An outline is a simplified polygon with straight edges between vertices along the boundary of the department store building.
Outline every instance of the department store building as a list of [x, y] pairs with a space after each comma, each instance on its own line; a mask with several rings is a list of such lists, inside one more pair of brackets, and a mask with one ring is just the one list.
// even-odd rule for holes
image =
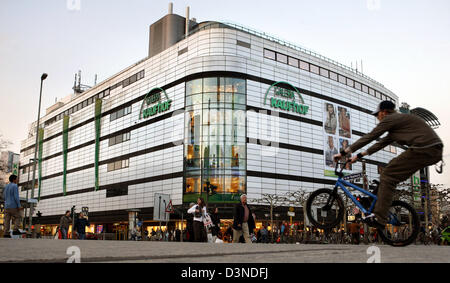
[[[36, 210], [42, 212], [42, 224], [57, 224], [61, 215], [75, 205], [78, 211], [88, 206], [90, 221], [103, 226], [129, 221], [129, 210], [137, 210], [140, 220], [151, 222], [154, 218], [155, 194], [168, 194], [175, 210], [170, 219], [181, 219], [179, 211], [205, 193], [208, 183], [215, 193], [208, 196], [208, 206], [219, 206], [223, 219], [232, 219], [232, 208], [244, 192], [250, 200], [260, 199], [265, 194], [283, 195], [302, 189], [311, 191], [334, 184], [334, 165], [331, 156], [369, 132], [376, 124], [376, 118], [370, 114], [382, 100], [391, 100], [398, 106], [398, 97], [380, 83], [352, 69], [323, 56], [279, 39], [238, 25], [209, 21], [200, 23], [171, 13], [150, 26], [149, 56], [121, 71], [84, 92], [76, 93], [48, 108], [39, 129], [35, 195], [39, 200]], [[34, 155], [36, 123], [32, 123], [28, 138], [21, 143], [21, 196], [25, 196], [32, 179], [32, 159]], [[380, 168], [402, 151], [394, 146], [390, 146], [367, 158], [367, 173], [370, 179], [377, 179]], [[255, 205], [258, 221], [266, 221], [267, 205]], [[356, 163], [344, 171], [348, 173], [361, 172], [361, 164]]]

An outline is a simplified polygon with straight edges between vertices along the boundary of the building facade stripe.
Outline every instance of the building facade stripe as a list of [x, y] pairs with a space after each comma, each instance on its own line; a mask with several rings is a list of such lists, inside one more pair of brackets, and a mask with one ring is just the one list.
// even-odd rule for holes
[[[179, 84], [184, 83], [188, 81], [200, 78], [209, 77], [234, 77], [241, 78], [257, 82], [266, 84], [271, 85], [276, 81], [256, 76], [238, 72], [222, 71], [211, 71], [209, 72], [202, 72], [189, 75], [179, 79], [160, 88], [166, 90], [175, 86]], [[337, 103], [368, 114], [371, 114], [373, 110], [366, 109], [362, 107], [328, 96], [324, 95], [311, 91], [298, 87], [296, 87], [299, 91], [307, 95], [324, 100], [331, 102]], [[146, 94], [144, 94], [134, 99], [116, 107], [102, 114], [102, 118], [124, 107], [127, 107], [144, 99]], [[75, 129], [94, 121], [94, 118], [92, 118], [73, 126], [69, 130], [69, 132]], [[51, 139], [58, 137], [62, 133], [58, 133], [54, 135], [43, 140], [46, 142]], [[23, 152], [34, 147], [31, 145], [23, 149], [19, 152]], [[250, 109], [254, 106], [248, 106]], [[271, 110], [263, 109], [269, 111]]]
[[[164, 144], [160, 145], [149, 148], [119, 156], [105, 160], [99, 162], [99, 166], [118, 161], [131, 158], [150, 153], [162, 150], [171, 148], [176, 146], [183, 145], [183, 139], [178, 141], [171, 142]], [[95, 163], [91, 163], [83, 166], [67, 170], [67, 174], [73, 173], [84, 170], [92, 168], [95, 166]], [[43, 180], [54, 178], [63, 175], [63, 172], [53, 174], [42, 177], [42, 181]], [[26, 182], [18, 184], [19, 186], [23, 186], [28, 183]]]
[[[181, 171], [179, 172], [171, 173], [155, 176], [138, 179], [117, 183], [99, 186], [98, 191], [105, 190], [112, 186], [128, 186], [135, 185], [152, 182], [168, 180], [183, 177], [183, 172]], [[90, 188], [87, 188], [74, 191], [67, 192], [67, 196], [80, 194], [85, 193], [93, 192], [97, 191], [94, 186]], [[41, 200], [46, 200], [61, 197], [64, 195], [60, 193], [61, 194], [55, 194], [41, 197]]]

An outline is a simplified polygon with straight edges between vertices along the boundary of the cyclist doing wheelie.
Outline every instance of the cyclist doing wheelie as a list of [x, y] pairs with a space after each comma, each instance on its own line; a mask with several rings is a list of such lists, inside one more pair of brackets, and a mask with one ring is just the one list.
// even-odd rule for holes
[[404, 152], [397, 157], [391, 160], [388, 164], [382, 171], [377, 195], [378, 199], [375, 205], [373, 213], [365, 217], [365, 221], [371, 225], [380, 227], [385, 225], [388, 221], [388, 211], [393, 199], [394, 191], [397, 185], [419, 170], [427, 166], [438, 163], [442, 159], [443, 145], [442, 141], [432, 128], [422, 119], [417, 116], [410, 114], [405, 114], [396, 112], [394, 103], [387, 101], [382, 101], [372, 115], [376, 116], [379, 121], [378, 125], [369, 133], [362, 137], [352, 145], [333, 157], [336, 161], [358, 150], [373, 141], [377, 139], [382, 135], [387, 132], [388, 134], [366, 150], [353, 156], [350, 162], [353, 163], [364, 156], [373, 154], [381, 149], [394, 142], [408, 147]]

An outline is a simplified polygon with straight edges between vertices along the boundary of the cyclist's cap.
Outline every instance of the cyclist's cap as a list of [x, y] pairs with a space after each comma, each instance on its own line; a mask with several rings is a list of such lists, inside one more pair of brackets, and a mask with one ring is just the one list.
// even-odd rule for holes
[[386, 110], [395, 110], [395, 104], [393, 102], [389, 101], [382, 101], [378, 106], [378, 108], [370, 114], [377, 116], [379, 111]]

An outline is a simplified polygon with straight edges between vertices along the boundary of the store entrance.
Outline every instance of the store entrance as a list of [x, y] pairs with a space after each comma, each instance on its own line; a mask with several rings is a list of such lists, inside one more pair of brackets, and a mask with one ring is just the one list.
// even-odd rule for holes
[[126, 223], [115, 223], [113, 226], [113, 232], [115, 235], [115, 240], [128, 240], [128, 224]]

